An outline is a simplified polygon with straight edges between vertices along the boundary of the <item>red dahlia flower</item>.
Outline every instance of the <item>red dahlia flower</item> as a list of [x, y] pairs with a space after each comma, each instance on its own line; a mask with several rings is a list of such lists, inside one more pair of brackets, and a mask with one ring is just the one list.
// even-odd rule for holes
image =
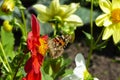
[[44, 36], [40, 37], [40, 28], [39, 23], [35, 16], [33, 15], [32, 14], [31, 23], [32, 27], [32, 31], [28, 33], [27, 44], [28, 48], [31, 52], [31, 56], [30, 58], [26, 63], [25, 67], [25, 71], [27, 74], [25, 78], [22, 79], [24, 80], [41, 80], [41, 75], [40, 68], [44, 59], [44, 56], [48, 48], [47, 41], [48, 36]]

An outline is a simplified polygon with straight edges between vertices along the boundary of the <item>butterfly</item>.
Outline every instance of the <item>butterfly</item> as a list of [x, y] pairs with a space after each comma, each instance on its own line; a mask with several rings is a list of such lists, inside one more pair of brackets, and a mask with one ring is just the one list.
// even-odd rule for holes
[[52, 58], [54, 59], [59, 57], [63, 54], [64, 50], [64, 49], [67, 45], [69, 43], [72, 41], [72, 36], [70, 35], [60, 35], [62, 36], [57, 36], [54, 38], [48, 40], [49, 53]]

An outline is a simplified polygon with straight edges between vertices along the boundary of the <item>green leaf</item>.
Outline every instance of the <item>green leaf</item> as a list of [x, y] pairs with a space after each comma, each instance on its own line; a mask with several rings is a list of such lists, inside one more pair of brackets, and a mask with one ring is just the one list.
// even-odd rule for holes
[[69, 75], [73, 73], [73, 70], [71, 69], [66, 69], [64, 75], [62, 76], [66, 76]]
[[[24, 54], [23, 51], [18, 52], [20, 53], [16, 52], [17, 56], [16, 54], [10, 65], [13, 73], [11, 74], [14, 76], [14, 80], [21, 80], [24, 75], [26, 75], [25, 70], [24, 72], [24, 67], [26, 63], [29, 58], [29, 54]], [[16, 74], [16, 72], [17, 72], [17, 73]]]
[[49, 80], [47, 79], [52, 80], [54, 79], [49, 75], [44, 72], [43, 68], [41, 68], [42, 76], [42, 80]]
[[56, 74], [55, 76], [55, 80], [57, 80], [57, 78], [65, 73], [66, 68], [70, 65], [71, 61], [68, 57], [67, 59], [62, 58], [61, 66], [59, 70]]
[[46, 58], [44, 61], [43, 66], [42, 66], [44, 70], [45, 73], [51, 75], [53, 74], [53, 72], [50, 65], [51, 63], [51, 59], [50, 58]]
[[92, 39], [93, 40], [93, 44], [95, 47], [95, 42], [94, 38], [91, 34], [84, 31], [81, 31], [85, 34], [86, 38], [85, 41], [86, 39], [86, 43], [89, 47]]
[[65, 24], [62, 28], [61, 26], [59, 30], [63, 32], [62, 33], [71, 35], [75, 33], [74, 32], [77, 27], [71, 24]]
[[12, 32], [6, 32], [3, 28], [2, 26], [1, 31], [1, 39], [3, 47], [8, 58], [9, 56], [12, 60], [13, 59], [15, 55], [13, 50], [14, 46], [14, 37]]
[[81, 31], [84, 33], [88, 40], [94, 39], [93, 38], [93, 36], [91, 34], [84, 31]]

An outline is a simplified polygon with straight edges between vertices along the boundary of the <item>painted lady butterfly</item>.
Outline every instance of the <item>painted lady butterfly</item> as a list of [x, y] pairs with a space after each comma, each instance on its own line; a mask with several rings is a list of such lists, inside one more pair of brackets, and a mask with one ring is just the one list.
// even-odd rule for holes
[[68, 43], [72, 41], [72, 36], [70, 35], [60, 35], [62, 36], [58, 36], [54, 38], [48, 40], [48, 44], [50, 56], [54, 59], [59, 57], [63, 54], [64, 50], [65, 46], [66, 47]]

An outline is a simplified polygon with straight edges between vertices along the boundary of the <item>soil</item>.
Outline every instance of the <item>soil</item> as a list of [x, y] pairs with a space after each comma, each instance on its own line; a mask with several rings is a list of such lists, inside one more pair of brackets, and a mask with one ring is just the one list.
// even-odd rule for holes
[[[112, 39], [111, 38], [109, 42], [108, 40], [107, 47], [101, 50], [97, 50], [93, 51], [92, 55], [89, 69], [88, 69], [91, 74], [96, 77], [100, 79], [98, 80], [120, 80], [120, 51], [118, 49], [113, 43]], [[70, 60], [71, 58], [73, 62], [70, 66], [70, 68], [74, 68], [75, 67], [75, 63], [74, 60], [77, 53], [82, 53], [87, 61], [87, 57], [89, 52], [89, 48], [86, 43], [85, 40], [85, 38], [83, 37], [81, 38], [78, 36], [75, 37], [79, 38], [81, 39], [77, 39], [74, 44], [71, 44], [65, 51], [66, 54], [67, 52], [70, 58]]]

